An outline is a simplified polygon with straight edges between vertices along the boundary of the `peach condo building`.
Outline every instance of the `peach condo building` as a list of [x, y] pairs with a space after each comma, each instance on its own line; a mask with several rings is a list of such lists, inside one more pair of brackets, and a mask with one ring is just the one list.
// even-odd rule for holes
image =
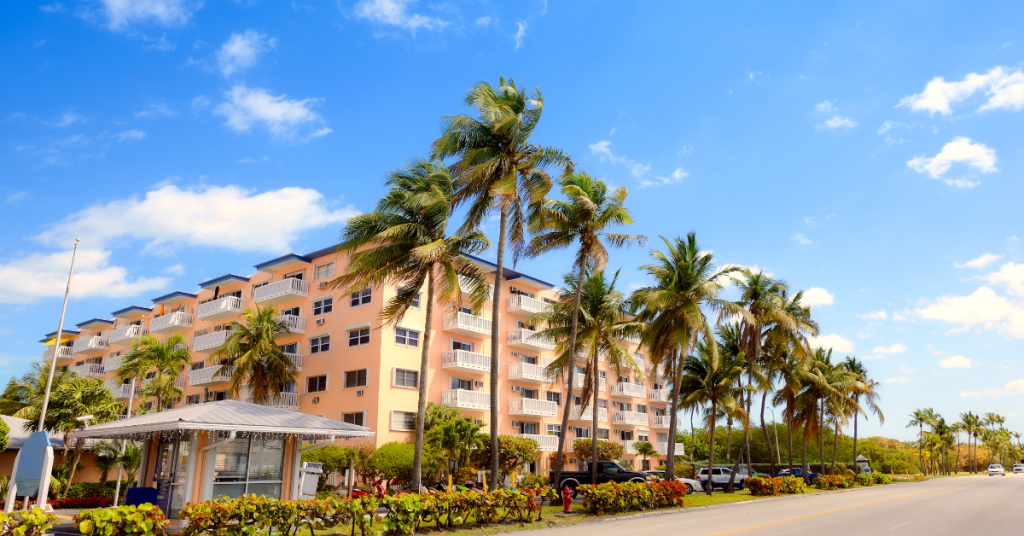
[[[223, 345], [230, 333], [225, 328], [253, 304], [275, 307], [292, 332], [276, 341], [300, 371], [293, 385], [287, 385], [277, 407], [368, 427], [375, 435], [376, 444], [413, 440], [425, 308], [410, 311], [398, 326], [381, 328], [381, 307], [396, 293], [396, 288], [373, 288], [351, 293], [328, 289], [327, 282], [344, 271], [346, 259], [332, 246], [306, 255], [290, 254], [256, 265], [256, 273], [246, 276], [230, 274], [200, 283], [197, 292], [178, 291], [153, 299], [150, 306], [133, 305], [111, 313], [112, 319], [97, 318], [77, 324], [78, 330], [66, 330], [57, 345], [54, 332], [44, 338], [46, 360], [56, 357], [59, 367], [102, 380], [121, 403], [139, 392], [113, 378], [122, 357], [145, 332], [163, 339], [178, 332], [184, 334], [194, 363], [179, 381], [185, 395], [171, 404], [176, 407], [226, 399], [231, 370], [208, 362], [209, 355]], [[429, 401], [459, 409], [463, 416], [485, 424], [485, 430], [537, 439], [543, 458], [528, 470], [541, 473], [552, 467], [564, 404], [568, 403], [564, 383], [553, 383], [543, 370], [553, 357], [553, 344], [534, 337], [537, 328], [528, 324], [529, 317], [547, 307], [558, 296], [552, 284], [505, 268], [500, 318], [489, 318], [492, 308], [490, 299], [478, 313], [465, 306], [458, 312], [435, 309], [428, 387]], [[653, 372], [635, 341], [626, 341], [644, 375], [617, 377], [604, 363], [600, 377], [598, 409], [599, 437], [622, 443], [626, 462], [641, 470], [659, 464], [658, 458], [643, 461], [632, 446], [638, 441], [650, 441], [663, 459], [667, 450], [669, 420], [666, 384]], [[492, 322], [499, 322], [500, 337], [499, 422], [490, 426], [490, 337]], [[577, 410], [570, 415], [567, 452], [573, 439], [590, 437], [594, 409]], [[493, 285], [496, 265], [473, 258], [490, 276]], [[582, 365], [576, 375], [576, 396], [582, 386]]]

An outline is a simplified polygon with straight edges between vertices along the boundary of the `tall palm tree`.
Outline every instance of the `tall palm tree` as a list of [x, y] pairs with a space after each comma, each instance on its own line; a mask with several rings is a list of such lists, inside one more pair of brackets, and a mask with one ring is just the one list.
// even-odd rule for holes
[[918, 447], [919, 460], [922, 470], [924, 469], [923, 455], [924, 445], [924, 426], [931, 423], [929, 414], [923, 409], [916, 409], [911, 415], [911, 419], [906, 426], [907, 429], [915, 426], [919, 426], [919, 449]]
[[141, 385], [151, 371], [155, 374], [144, 387], [140, 388], [140, 401], [155, 397], [157, 401], [157, 411], [163, 411], [166, 401], [183, 396], [183, 389], [176, 384], [184, 369], [191, 364], [191, 356], [187, 348], [184, 335], [177, 333], [168, 337], [166, 341], [161, 341], [151, 334], [143, 335], [122, 359], [121, 367], [116, 371], [115, 376], [120, 383], [128, 379], [134, 379], [137, 385]]
[[276, 344], [278, 339], [291, 333], [287, 323], [279, 317], [274, 306], [261, 307], [257, 304], [252, 308], [247, 308], [242, 317], [242, 321], [232, 321], [227, 327], [231, 334], [222, 347], [211, 355], [210, 362], [233, 368], [229, 393], [231, 398], [238, 397], [243, 385], [254, 404], [278, 403], [286, 385], [295, 381], [297, 369], [295, 365]]
[[[680, 378], [687, 396], [684, 403], [692, 406], [700, 404], [707, 406], [705, 415], [710, 443], [708, 466], [709, 483], [714, 467], [715, 432], [718, 410], [721, 405], [727, 412], [740, 417], [741, 421], [747, 420], [747, 415], [742, 407], [732, 395], [735, 385], [740, 382], [743, 371], [743, 367], [729, 355], [716, 352], [702, 341], [697, 346], [695, 353], [686, 358], [682, 368], [684, 372]], [[713, 494], [713, 486], [709, 484], [705, 489], [709, 496]]]
[[[458, 418], [443, 423], [431, 429], [426, 435], [425, 441], [433, 446], [447, 457], [449, 461], [454, 462], [461, 467], [465, 466], [472, 450], [482, 448], [488, 442], [488, 434], [480, 433], [484, 424], [474, 424], [470, 419]], [[445, 468], [450, 472], [450, 466]]]
[[346, 224], [339, 250], [351, 255], [347, 273], [329, 282], [328, 287], [352, 289], [397, 285], [398, 291], [382, 310], [381, 319], [385, 325], [392, 326], [401, 322], [408, 310], [418, 303], [421, 289], [426, 285], [425, 324], [421, 344], [418, 400], [412, 482], [418, 488], [421, 482], [427, 387], [435, 300], [444, 308], [458, 309], [461, 301], [460, 277], [469, 288], [473, 310], [480, 310], [487, 297], [487, 275], [466, 256], [486, 250], [490, 243], [481, 231], [475, 230], [464, 234], [448, 235], [447, 230], [452, 210], [454, 183], [448, 169], [438, 163], [415, 158], [406, 168], [390, 172], [385, 183], [391, 188], [371, 213], [353, 218]]
[[[840, 364], [832, 364], [831, 359], [832, 349], [826, 351], [818, 347], [809, 363], [805, 377], [804, 389], [797, 397], [797, 402], [804, 425], [804, 436], [803, 440], [805, 447], [810, 433], [817, 432], [819, 448], [819, 461], [824, 468], [824, 438], [825, 422], [829, 414], [836, 415], [842, 413], [844, 406], [850, 406], [854, 403], [850, 394], [859, 388], [855, 375], [847, 370]], [[809, 470], [805, 458], [803, 470], [806, 476]]]
[[[517, 88], [513, 80], [501, 77], [497, 89], [486, 82], [480, 82], [468, 91], [464, 103], [477, 109], [478, 118], [460, 115], [443, 118], [442, 136], [433, 143], [431, 158], [441, 160], [457, 156], [452, 168], [458, 178], [456, 184], [455, 205], [469, 204], [468, 211], [461, 233], [479, 228], [485, 217], [496, 209], [499, 213], [499, 232], [491, 318], [499, 319], [506, 241], [512, 246], [513, 265], [526, 250], [526, 228], [529, 211], [540, 204], [551, 188], [551, 180], [546, 170], [551, 167], [560, 166], [565, 177], [572, 175], [573, 161], [558, 148], [531, 143], [530, 139], [540, 121], [543, 110], [543, 100], [539, 88], [529, 92], [524, 88]], [[499, 321], [492, 322], [491, 344], [491, 427], [497, 427], [498, 416], [499, 336]], [[499, 472], [498, 453], [498, 436], [495, 429], [491, 436], [491, 471], [492, 487], [496, 485]]]
[[[585, 173], [580, 173], [561, 180], [562, 192], [566, 200], [545, 200], [538, 209], [533, 212], [530, 227], [533, 237], [526, 253], [533, 258], [547, 252], [567, 248], [575, 243], [579, 243], [574, 264], [576, 280], [582, 282], [576, 288], [570, 328], [568, 349], [575, 355], [577, 348], [578, 322], [582, 288], [586, 283], [586, 274], [588, 267], [595, 273], [603, 272], [608, 260], [608, 252], [604, 243], [616, 248], [645, 244], [646, 236], [611, 233], [606, 229], [633, 223], [628, 209], [624, 207], [627, 194], [626, 188], [620, 187], [611, 192], [603, 180], [595, 180]], [[556, 451], [554, 477], [556, 482], [560, 482], [565, 439], [567, 435], [570, 405], [566, 404], [563, 413], [562, 423]], [[574, 367], [571, 363], [567, 371], [568, 385], [567, 401], [572, 399]]]
[[858, 453], [858, 422], [859, 414], [863, 413], [867, 418], [867, 412], [860, 403], [862, 397], [864, 398], [865, 406], [878, 417], [879, 424], [884, 424], [884, 416], [879, 405], [880, 395], [877, 390], [880, 383], [868, 377], [868, 372], [862, 361], [848, 356], [845, 361], [844, 365], [848, 371], [854, 374], [859, 382], [863, 385], [863, 389], [852, 394], [858, 410], [854, 412], [853, 458], [855, 464]]
[[[961, 413], [961, 420], [964, 430], [968, 436], [968, 447], [971, 458], [971, 471], [977, 474], [977, 440], [980, 433], [984, 428], [981, 418], [971, 412]], [[972, 440], [974, 447], [970, 452]]]
[[[4, 414], [27, 420], [37, 424], [39, 413], [46, 388], [50, 365], [43, 360], [32, 364], [27, 372], [17, 379], [12, 378], [4, 394], [6, 402]], [[74, 373], [67, 371], [62, 372], [57, 370], [54, 374], [50, 392], [56, 392], [62, 384], [73, 377]], [[31, 431], [35, 431], [34, 425]]]
[[[684, 238], [669, 239], [661, 237], [666, 251], [651, 250], [654, 263], [639, 267], [654, 280], [653, 285], [636, 290], [631, 298], [634, 307], [638, 308], [637, 320], [647, 324], [646, 344], [653, 367], [662, 366], [664, 375], [672, 385], [669, 438], [674, 438], [677, 431], [680, 396], [685, 357], [703, 339], [709, 353], [717, 359], [718, 351], [714, 333], [708, 321], [705, 311], [722, 315], [739, 315], [745, 318], [746, 311], [718, 297], [726, 280], [736, 269], [715, 270], [712, 252], [701, 250], [692, 231]], [[674, 480], [674, 441], [668, 441], [666, 458], [666, 476]]]
[[805, 360], [797, 356], [791, 348], [786, 348], [783, 353], [783, 359], [779, 361], [778, 372], [782, 383], [781, 388], [777, 390], [773, 400], [773, 405], [784, 405], [783, 416], [787, 424], [788, 446], [788, 467], [791, 475], [793, 472], [793, 433], [798, 421], [797, 395], [802, 391], [807, 372]]

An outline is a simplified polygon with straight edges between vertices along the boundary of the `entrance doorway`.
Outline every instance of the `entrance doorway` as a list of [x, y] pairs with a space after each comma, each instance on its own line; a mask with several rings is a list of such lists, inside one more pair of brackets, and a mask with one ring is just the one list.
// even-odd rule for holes
[[157, 484], [157, 496], [156, 503], [168, 518], [177, 518], [180, 511], [189, 500], [185, 496], [185, 485], [190, 453], [190, 433], [186, 433], [179, 437], [161, 440], [158, 450], [156, 470], [154, 478]]

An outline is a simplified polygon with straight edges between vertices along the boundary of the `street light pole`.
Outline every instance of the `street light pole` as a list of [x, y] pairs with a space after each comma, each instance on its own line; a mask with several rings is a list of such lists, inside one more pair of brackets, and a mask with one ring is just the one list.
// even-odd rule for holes
[[54, 345], [54, 352], [51, 359], [51, 363], [38, 423], [37, 430], [39, 432], [43, 431], [45, 417], [47, 410], [55, 368], [61, 342], [62, 330], [74, 267], [75, 258], [76, 258], [79, 241], [76, 237], [72, 258], [61, 314]]

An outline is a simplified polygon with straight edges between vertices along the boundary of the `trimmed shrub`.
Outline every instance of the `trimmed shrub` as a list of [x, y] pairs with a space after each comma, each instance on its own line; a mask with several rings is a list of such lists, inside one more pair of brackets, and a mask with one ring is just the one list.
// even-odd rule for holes
[[520, 478], [518, 483], [520, 488], [544, 488], [550, 486], [550, 480], [549, 476], [532, 473], [527, 473]]
[[98, 536], [164, 536], [165, 532], [164, 528], [169, 524], [160, 508], [148, 503], [136, 506], [126, 506], [122, 505], [115, 508], [104, 508], [82, 511], [74, 517], [75, 527], [83, 534], [89, 536], [94, 534]]
[[41, 536], [50, 531], [57, 522], [58, 518], [53, 514], [46, 513], [41, 509], [37, 507], [27, 511], [16, 511], [9, 514], [0, 511], [0, 536]]
[[390, 442], [379, 447], [373, 455], [371, 462], [386, 480], [397, 480], [401, 482], [408, 482], [412, 477], [415, 446], [409, 443]]
[[[624, 448], [621, 444], [599, 439], [597, 444], [599, 461], [603, 460], [608, 461], [615, 461], [621, 459], [624, 452]], [[591, 439], [577, 439], [573, 441], [572, 449], [576, 458], [587, 461], [591, 460], [592, 450], [592, 446]]]
[[678, 506], [682, 506], [686, 491], [685, 485], [677, 481], [663, 481], [655, 483], [625, 482], [626, 483], [610, 482], [595, 486], [591, 485], [583, 485], [578, 488], [583, 500], [583, 507], [585, 511], [596, 514], [613, 513], [621, 513], [633, 510], [642, 510]]
[[878, 484], [884, 485], [892, 483], [892, 479], [890, 475], [884, 473], [878, 472], [874, 472], [876, 473], [872, 473], [873, 477], [873, 483]]
[[[85, 482], [72, 484], [69, 488], [66, 498], [82, 499], [87, 498], [110, 497], [111, 499], [114, 495], [116, 482], [110, 481], [105, 484], [97, 482]], [[122, 491], [126, 489], [125, 483], [122, 481]]]
[[805, 493], [805, 481], [801, 478], [790, 476], [778, 478], [780, 479], [782, 486], [782, 494], [801, 494]]
[[0, 452], [3, 452], [7, 447], [9, 443], [9, 437], [10, 431], [9, 427], [3, 419], [0, 419]]
[[815, 481], [815, 487], [821, 490], [833, 490], [849, 488], [853, 486], [854, 479], [845, 475], [820, 475]]
[[752, 496], [778, 496], [782, 495], [782, 484], [781, 479], [776, 477], [764, 478], [755, 476], [745, 479], [745, 485], [750, 491]]
[[869, 473], [861, 473], [857, 474], [855, 478], [856, 484], [863, 486], [868, 486], [872, 485], [872, 475]]

